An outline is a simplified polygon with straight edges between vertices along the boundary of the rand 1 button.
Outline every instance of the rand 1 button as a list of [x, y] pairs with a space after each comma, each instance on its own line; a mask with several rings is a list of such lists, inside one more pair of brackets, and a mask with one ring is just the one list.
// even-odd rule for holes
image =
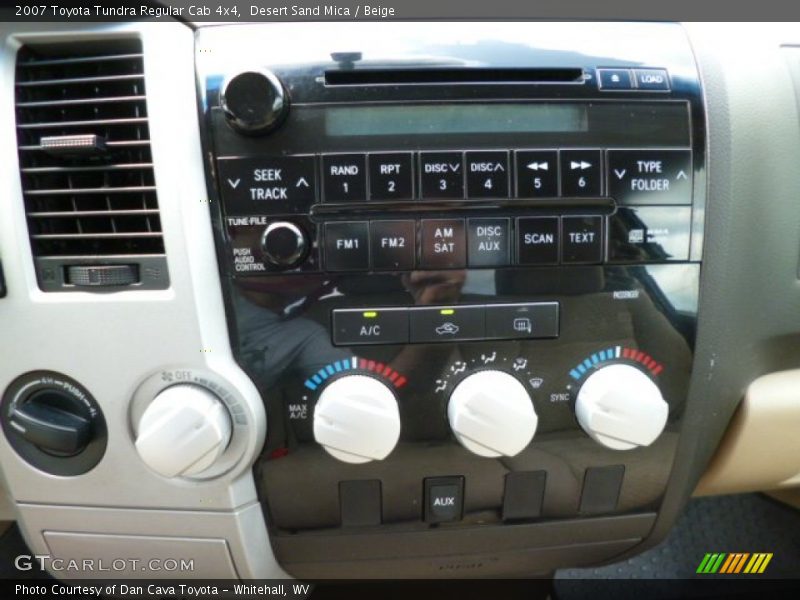
[[558, 217], [527, 217], [517, 219], [517, 263], [523, 265], [550, 265], [559, 263], [559, 250], [560, 230]]
[[603, 261], [603, 245], [602, 240], [603, 218], [599, 216], [589, 216], [585, 217], [562, 217], [562, 262], [577, 264], [595, 264]]
[[373, 270], [411, 270], [415, 269], [416, 247], [415, 220], [403, 220], [401, 221], [371, 221], [370, 226], [370, 243], [372, 266]]
[[609, 195], [622, 205], [690, 205], [692, 201], [692, 154], [690, 150], [644, 149], [642, 150], [609, 150], [607, 154]]
[[557, 150], [526, 150], [515, 152], [516, 178], [516, 196], [522, 198], [555, 197], [559, 195], [559, 181], [558, 154]]
[[483, 339], [485, 334], [485, 313], [484, 306], [422, 307], [409, 308], [410, 334], [411, 343], [445, 342]]
[[602, 170], [601, 166], [602, 154], [600, 150], [562, 150], [560, 154], [561, 190], [563, 196], [574, 197], [600, 196], [602, 192]]
[[622, 263], [679, 261], [689, 260], [691, 229], [691, 207], [665, 206], [643, 206], [641, 207], [620, 207], [614, 215], [608, 217], [607, 237], [609, 262]]
[[316, 200], [314, 159], [312, 156], [266, 156], [255, 158], [218, 158], [219, 183], [227, 214], [237, 214], [302, 212]]
[[539, 303], [527, 303], [486, 305], [486, 339], [507, 339], [550, 338], [557, 337], [559, 333], [559, 304], [555, 302], [543, 302]]
[[428, 523], [438, 523], [456, 521], [462, 519], [463, 509], [463, 497], [464, 481], [463, 477], [447, 477], [425, 478], [424, 483], [424, 495], [425, 499], [424, 520]]
[[390, 344], [405, 343], [409, 342], [409, 327], [408, 310], [404, 308], [366, 308], [362, 309], [335, 309], [332, 314], [333, 328], [333, 344], [338, 345]]
[[467, 198], [506, 198], [509, 194], [509, 170], [508, 151], [475, 151], [466, 153], [466, 163]]
[[369, 184], [371, 200], [409, 200], [413, 198], [413, 162], [411, 153], [376, 153], [369, 155]]
[[466, 264], [467, 253], [466, 248], [465, 224], [463, 219], [432, 219], [421, 221], [421, 236], [420, 263], [422, 267], [433, 269], [464, 268]]
[[325, 266], [328, 271], [350, 271], [367, 270], [369, 266], [369, 238], [368, 231], [369, 227], [367, 222], [338, 222], [325, 224], [324, 235], [324, 252]]
[[325, 202], [340, 202], [365, 201], [367, 189], [366, 164], [366, 156], [362, 154], [334, 154], [322, 156], [322, 168], [324, 195]]
[[423, 152], [419, 154], [420, 172], [420, 188], [422, 198], [428, 199], [432, 198], [439, 199], [462, 199], [464, 195], [464, 178], [463, 157], [461, 152]]
[[468, 240], [468, 267], [494, 267], [507, 266], [510, 261], [510, 220], [506, 218], [486, 219], [479, 218], [468, 220], [467, 234]]

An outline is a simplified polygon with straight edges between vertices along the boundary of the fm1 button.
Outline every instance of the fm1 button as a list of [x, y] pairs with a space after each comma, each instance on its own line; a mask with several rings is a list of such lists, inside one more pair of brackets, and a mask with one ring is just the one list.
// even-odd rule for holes
[[370, 225], [372, 267], [376, 270], [413, 270], [415, 266], [415, 222], [411, 220], [405, 221], [373, 221]]
[[560, 158], [562, 196], [573, 197], [601, 196], [602, 187], [601, 150], [562, 150]]
[[323, 175], [325, 202], [339, 202], [362, 201], [366, 200], [366, 157], [362, 154], [323, 155]]
[[342, 345], [346, 346], [370, 344], [388, 344], [407, 343], [409, 339], [409, 330], [408, 311], [404, 308], [385, 308], [381, 309], [337, 309], [333, 311], [333, 341], [335, 345]]
[[559, 217], [542, 217], [540, 218], [518, 218], [517, 223], [517, 260], [520, 265], [548, 265], [557, 264], [559, 260]]
[[425, 152], [420, 154], [420, 185], [422, 198], [459, 199], [464, 198], [464, 179], [463, 158], [461, 152]]
[[425, 507], [424, 518], [427, 523], [437, 523], [457, 521], [462, 518], [463, 510], [464, 477], [437, 477], [435, 478], [425, 478], [424, 483]]
[[509, 176], [508, 151], [483, 151], [481, 152], [466, 152], [466, 160], [467, 198], [506, 198], [509, 194]]
[[602, 262], [603, 256], [602, 231], [603, 217], [562, 217], [562, 263], [594, 264]]
[[516, 169], [517, 197], [524, 198], [555, 197], [559, 195], [558, 182], [558, 154], [556, 150], [550, 151], [517, 151], [515, 155]]
[[432, 269], [464, 268], [466, 264], [466, 245], [465, 224], [463, 219], [434, 219], [434, 220], [421, 220], [421, 266]]
[[409, 200], [413, 198], [412, 153], [381, 153], [369, 155], [370, 199], [375, 200]]
[[326, 268], [330, 271], [350, 271], [367, 270], [369, 266], [369, 255], [368, 222], [341, 222], [339, 223], [326, 223], [325, 228], [324, 254]]
[[509, 243], [510, 220], [505, 218], [496, 219], [468, 219], [468, 267], [496, 267], [507, 266], [510, 260]]
[[692, 201], [692, 174], [690, 150], [616, 150], [608, 151], [608, 170], [609, 194], [619, 203], [625, 205], [690, 205]]

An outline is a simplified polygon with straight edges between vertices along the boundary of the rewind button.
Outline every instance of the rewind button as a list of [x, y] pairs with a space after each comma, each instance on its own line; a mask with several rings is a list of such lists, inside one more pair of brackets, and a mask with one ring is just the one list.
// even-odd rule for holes
[[515, 152], [516, 180], [516, 196], [522, 198], [558, 197], [558, 152], [554, 150], [524, 150]]

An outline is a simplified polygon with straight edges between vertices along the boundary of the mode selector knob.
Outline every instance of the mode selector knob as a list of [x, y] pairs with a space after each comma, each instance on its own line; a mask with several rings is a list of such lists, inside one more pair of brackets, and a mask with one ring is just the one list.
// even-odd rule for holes
[[239, 132], [248, 135], [261, 135], [273, 130], [279, 126], [288, 114], [289, 102], [285, 88], [277, 76], [267, 70], [255, 69], [242, 72], [231, 77], [224, 82], [220, 94], [220, 105], [230, 126]]
[[450, 398], [447, 412], [451, 429], [460, 443], [473, 453], [486, 457], [515, 456], [528, 446], [536, 431], [538, 420], [532, 401], [524, 387], [517, 379], [505, 372], [494, 370], [486, 370], [469, 375], [456, 386]]
[[274, 266], [281, 269], [288, 269], [296, 266], [304, 260], [309, 250], [308, 238], [303, 230], [297, 225], [288, 221], [277, 221], [268, 225], [262, 235], [261, 244], [265, 259]]
[[153, 470], [166, 477], [173, 477], [198, 475], [213, 465], [226, 449], [231, 439], [232, 429], [230, 416], [226, 407], [215, 394], [203, 387], [191, 384], [179, 384], [167, 388], [157, 395], [145, 410], [136, 428], [136, 448], [142, 460]]
[[335, 380], [324, 389], [315, 406], [313, 420], [314, 439], [324, 447], [327, 452], [339, 460], [350, 463], [362, 463], [386, 458], [396, 445], [400, 432], [400, 419], [397, 401], [391, 390], [377, 379], [363, 375], [348, 375]]
[[592, 439], [609, 448], [619, 450], [627, 450], [652, 444], [662, 432], [667, 422], [668, 406], [655, 383], [639, 369], [625, 364], [613, 364], [602, 368], [590, 375], [579, 390], [576, 401], [576, 415], [580, 425]]

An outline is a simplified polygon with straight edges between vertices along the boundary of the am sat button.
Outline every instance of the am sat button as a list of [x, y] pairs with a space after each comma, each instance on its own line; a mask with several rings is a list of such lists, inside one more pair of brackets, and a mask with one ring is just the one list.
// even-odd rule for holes
[[452, 306], [450, 307], [417, 307], [409, 309], [410, 331], [410, 342], [415, 343], [446, 342], [480, 339], [484, 338], [485, 331], [484, 306]]
[[485, 306], [486, 314], [486, 337], [490, 339], [508, 339], [547, 338], [558, 337], [559, 331], [559, 304], [555, 302], [542, 302], [540, 303], [526, 303], [489, 305]]
[[465, 224], [464, 219], [432, 219], [421, 221], [421, 265], [426, 268], [436, 269], [457, 268], [465, 267], [467, 258]]
[[645, 150], [608, 150], [608, 179], [609, 193], [619, 204], [628, 205], [690, 205], [692, 201], [692, 155], [690, 150], [649, 149]]
[[608, 254], [609, 262], [626, 263], [649, 262], [684, 261], [689, 259], [691, 228], [691, 207], [665, 206], [643, 206], [632, 208], [620, 207], [615, 214], [608, 218]]
[[332, 316], [333, 326], [333, 344], [338, 345], [391, 344], [407, 343], [409, 339], [409, 330], [408, 311], [404, 308], [367, 308], [363, 309], [335, 309]]

